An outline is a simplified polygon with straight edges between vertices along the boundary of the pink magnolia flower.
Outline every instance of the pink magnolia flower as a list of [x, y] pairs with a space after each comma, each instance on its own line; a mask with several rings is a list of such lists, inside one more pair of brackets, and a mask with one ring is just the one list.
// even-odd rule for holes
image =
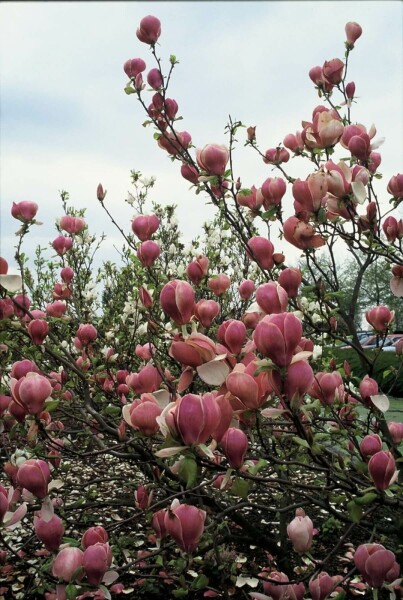
[[160, 223], [160, 219], [154, 214], [149, 215], [139, 215], [134, 218], [132, 222], [132, 229], [135, 234], [141, 241], [145, 241], [151, 238], [151, 236], [158, 230]]
[[28, 327], [28, 332], [33, 344], [38, 345], [42, 345], [49, 332], [49, 325], [45, 320], [41, 319], [34, 319], [29, 322]]
[[360, 383], [359, 388], [361, 397], [365, 402], [369, 402], [372, 395], [377, 395], [379, 390], [377, 382], [372, 378], [367, 375], [366, 374]]
[[66, 547], [59, 552], [54, 560], [52, 567], [52, 572], [53, 576], [67, 582], [71, 581], [74, 574], [76, 574], [75, 579], [82, 578], [81, 568], [83, 565], [83, 559], [84, 553], [79, 548], [73, 547]]
[[399, 444], [403, 441], [403, 423], [400, 423], [392, 421], [388, 423], [388, 425], [389, 431], [393, 442], [398, 445]]
[[203, 444], [208, 440], [217, 424], [221, 415], [219, 406], [214, 395], [210, 393], [207, 393], [202, 396], [191, 394], [187, 394], [180, 399], [176, 406], [174, 414], [174, 422], [177, 430], [184, 443], [188, 446], [195, 444]]
[[208, 286], [216, 296], [220, 296], [224, 294], [229, 288], [231, 284], [231, 278], [225, 274], [221, 273], [219, 275], [209, 278], [208, 282]]
[[271, 241], [261, 236], [254, 236], [248, 240], [248, 247], [247, 254], [252, 260], [257, 262], [263, 269], [272, 269], [274, 265], [273, 255], [274, 251], [274, 247]]
[[225, 344], [232, 354], [238, 355], [241, 351], [245, 341], [246, 335], [246, 328], [243, 322], [235, 319], [230, 319], [223, 322], [217, 330], [217, 339]]
[[35, 362], [27, 359], [13, 363], [10, 374], [11, 378], [20, 379], [25, 376], [30, 372], [34, 372], [39, 373], [40, 371], [38, 367]]
[[256, 410], [265, 402], [272, 389], [269, 383], [266, 373], [261, 373], [255, 377], [257, 367], [256, 363], [253, 359], [247, 366], [241, 363], [237, 364], [232, 371], [226, 378], [226, 387], [231, 394], [236, 398], [230, 398], [230, 402], [235, 410]]
[[392, 582], [399, 576], [400, 568], [396, 560], [395, 554], [392, 551], [385, 549], [384, 545], [373, 543], [359, 545], [356, 550], [354, 556], [354, 563], [366, 583], [374, 588], [379, 588], [386, 582]]
[[185, 131], [183, 132], [175, 132], [173, 133], [165, 132], [159, 137], [158, 141], [158, 145], [169, 153], [173, 156], [183, 153], [183, 151], [187, 149], [191, 143], [191, 137], [189, 133]]
[[323, 571], [318, 574], [316, 578], [309, 580], [309, 589], [311, 596], [312, 600], [325, 600], [329, 595], [336, 587], [338, 582], [341, 578], [341, 576], [335, 576], [331, 577], [327, 572]]
[[390, 310], [387, 306], [382, 306], [382, 305], [373, 308], [365, 312], [365, 317], [367, 321], [373, 328], [376, 332], [382, 333], [386, 331], [394, 319], [395, 312]]
[[302, 281], [302, 274], [300, 270], [296, 268], [290, 267], [286, 267], [280, 274], [278, 278], [278, 282], [281, 286], [287, 293], [289, 298], [296, 298], [298, 294], [298, 290], [300, 285]]
[[242, 281], [238, 288], [238, 292], [240, 296], [243, 300], [247, 300], [251, 297], [255, 290], [255, 285], [253, 280], [248, 279]]
[[395, 199], [403, 198], [403, 174], [398, 174], [394, 176], [393, 176], [388, 183], [387, 190]]
[[161, 375], [156, 367], [151, 364], [147, 364], [137, 373], [130, 374], [126, 379], [126, 383], [129, 387], [129, 388], [134, 390], [136, 394], [142, 394], [151, 393], [159, 389], [162, 379]]
[[159, 19], [149, 14], [140, 21], [140, 25], [136, 32], [137, 38], [142, 42], [147, 44], [154, 45], [157, 41], [161, 34], [161, 23]]
[[379, 451], [374, 454], [369, 461], [368, 466], [368, 470], [371, 477], [377, 490], [381, 490], [382, 491], [388, 489], [391, 484], [398, 478], [398, 472], [396, 469], [396, 464], [393, 455], [388, 451]]
[[305, 513], [303, 509], [300, 508], [295, 511], [295, 518], [291, 521], [287, 527], [287, 534], [293, 545], [294, 550], [300, 553], [304, 553], [309, 551], [312, 545], [313, 531], [313, 524], [311, 519]]
[[159, 430], [159, 425], [156, 420], [161, 414], [162, 410], [154, 396], [151, 394], [142, 394], [141, 399], [140, 400], [136, 400], [131, 404], [127, 404], [123, 407], [122, 412], [124, 420], [132, 427], [136, 428], [147, 437], [153, 437]]
[[40, 541], [45, 545], [46, 549], [52, 552], [58, 549], [60, 545], [65, 531], [62, 520], [56, 515], [48, 516], [42, 515], [42, 513], [38, 513], [34, 517], [34, 524], [35, 532]]
[[13, 207], [12, 205], [11, 213], [14, 218], [19, 220], [24, 223], [28, 223], [32, 221], [35, 217], [39, 207], [36, 203], [28, 201], [24, 201], [17, 203], [13, 202]]
[[17, 317], [21, 318], [25, 317], [26, 313], [29, 309], [31, 305], [31, 301], [29, 297], [25, 295], [21, 294], [17, 294], [19, 295], [14, 296], [13, 300], [14, 304], [14, 313]]
[[362, 29], [360, 25], [358, 23], [354, 22], [349, 22], [345, 24], [346, 42], [347, 44], [350, 49], [354, 48], [354, 45], [356, 41], [362, 34]]
[[181, 173], [182, 177], [186, 179], [192, 183], [196, 185], [200, 182], [198, 180], [200, 175], [198, 169], [192, 165], [183, 164], [181, 167]]
[[343, 77], [344, 63], [340, 59], [336, 58], [329, 61], [325, 61], [323, 65], [322, 70], [323, 74], [327, 81], [329, 81], [332, 85], [336, 85], [340, 83]]
[[96, 328], [91, 324], [81, 324], [77, 330], [76, 335], [80, 342], [83, 346], [87, 346], [92, 343], [96, 339], [98, 334]]
[[150, 86], [151, 87], [155, 90], [156, 90], [160, 89], [163, 85], [163, 77], [160, 70], [156, 68], [152, 68], [149, 72], [147, 76], [147, 81]]
[[229, 152], [226, 146], [215, 144], [208, 144], [202, 149], [196, 150], [196, 158], [199, 167], [209, 175], [216, 176], [223, 176], [226, 169], [226, 166], [229, 159]]
[[194, 313], [195, 299], [195, 294], [191, 285], [186, 282], [179, 280], [172, 280], [163, 287], [160, 294], [160, 303], [164, 312], [179, 326], [187, 324], [190, 320]]
[[[403, 265], [393, 265], [391, 270], [393, 275], [390, 281], [390, 288], [393, 294], [397, 297], [403, 297]], [[396, 352], [398, 346], [396, 344]]]
[[216, 301], [212, 300], [207, 300], [201, 299], [195, 306], [194, 314], [203, 327], [210, 327], [215, 318], [220, 314], [220, 305]]
[[66, 215], [62, 217], [61, 216], [59, 224], [61, 229], [66, 231], [67, 233], [74, 234], [80, 233], [86, 226], [85, 220], [80, 217], [75, 217], [70, 215]]
[[280, 164], [288, 162], [290, 155], [288, 151], [284, 148], [279, 147], [273, 148], [267, 150], [263, 159], [263, 163], [269, 164], [280, 165]]
[[6, 260], [2, 257], [0, 255], [0, 274], [3, 275], [7, 274], [8, 272], [8, 264]]
[[151, 267], [160, 255], [161, 251], [159, 244], [151, 240], [146, 240], [139, 245], [137, 252], [137, 256], [144, 267]]
[[65, 313], [67, 309], [67, 306], [65, 302], [58, 300], [52, 303], [48, 303], [46, 306], [46, 314], [51, 317], [61, 318]]
[[86, 530], [83, 535], [81, 539], [81, 544], [84, 550], [88, 547], [95, 544], [100, 543], [106, 543], [109, 538], [107, 531], [101, 526], [95, 526]]
[[173, 340], [169, 350], [169, 355], [182, 364], [195, 368], [214, 359], [217, 354], [216, 345], [209, 337], [197, 332], [192, 332], [191, 335], [184, 339]]
[[298, 318], [292, 313], [281, 313], [266, 316], [259, 322], [254, 332], [253, 339], [259, 352], [272, 359], [275, 364], [280, 367], [284, 367], [290, 364], [293, 355], [302, 337], [302, 325]]
[[73, 240], [70, 238], [60, 235], [52, 242], [52, 246], [58, 255], [62, 256], [63, 255], [69, 250], [71, 249], [73, 244]]
[[240, 469], [244, 462], [246, 453], [248, 448], [248, 439], [245, 433], [240, 428], [229, 428], [221, 438], [220, 443], [222, 449], [231, 467], [235, 469]]
[[388, 216], [383, 223], [382, 227], [388, 241], [392, 243], [398, 238], [399, 239], [403, 238], [403, 221], [401, 218], [398, 222], [393, 216]]
[[280, 205], [283, 197], [286, 192], [286, 183], [282, 178], [278, 177], [273, 178], [269, 177], [263, 183], [261, 187], [261, 193], [263, 197], [263, 201], [264, 207], [267, 211], [271, 206], [276, 206]]
[[49, 398], [52, 392], [52, 388], [51, 384], [47, 378], [36, 373], [31, 372], [19, 380], [11, 379], [11, 391], [14, 401], [24, 408], [25, 411], [29, 414], [39, 414], [43, 409], [45, 400]]
[[318, 399], [325, 405], [330, 406], [335, 400], [339, 393], [339, 389], [343, 384], [342, 377], [338, 371], [334, 371], [331, 373], [322, 372], [316, 373], [315, 378], [311, 387], [310, 392], [311, 396]]
[[272, 314], [285, 312], [288, 304], [288, 295], [286, 291], [278, 282], [271, 281], [261, 285], [256, 289], [256, 302], [265, 314]]
[[26, 503], [21, 504], [15, 511], [12, 510], [14, 506], [19, 500], [21, 495], [19, 490], [15, 490], [11, 485], [8, 490], [2, 485], [0, 485], [0, 522], [5, 528], [13, 530], [24, 517], [27, 511], [27, 507]]
[[344, 131], [344, 127], [336, 111], [330, 110], [323, 106], [317, 106], [313, 112], [313, 118], [312, 123], [303, 121], [303, 130], [301, 134], [304, 143], [309, 149], [320, 148], [325, 148], [333, 146], [339, 141]]
[[294, 198], [294, 207], [296, 216], [305, 220], [313, 214], [317, 213], [322, 205], [322, 201], [328, 190], [326, 174], [322, 171], [318, 171], [313, 174], [309, 175], [305, 181], [298, 179], [293, 183], [292, 191]]
[[153, 496], [153, 492], [149, 493], [147, 488], [143, 485], [137, 487], [135, 491], [135, 502], [136, 508], [143, 510], [147, 509], [150, 505], [152, 501]]
[[126, 74], [129, 78], [135, 78], [139, 73], [143, 72], [146, 68], [146, 64], [143, 59], [139, 58], [134, 58], [132, 59], [128, 59], [124, 64], [124, 70]]
[[382, 451], [382, 441], [378, 434], [369, 434], [364, 437], [361, 441], [359, 447], [360, 447], [360, 451], [364, 458], [367, 459], [378, 452]]
[[17, 473], [17, 484], [26, 489], [38, 498], [41, 499], [45, 498], [48, 492], [48, 486], [51, 476], [49, 466], [45, 461], [38, 459], [29, 459], [20, 466]]
[[199, 285], [203, 278], [206, 277], [208, 271], [209, 261], [207, 257], [200, 255], [197, 259], [188, 264], [186, 271], [187, 274], [192, 283], [196, 285]]
[[299, 405], [305, 395], [311, 387], [314, 380], [314, 374], [312, 369], [306, 360], [300, 360], [290, 365], [287, 369], [286, 378], [284, 384], [284, 392], [292, 406]]
[[196, 549], [203, 533], [206, 516], [206, 512], [194, 506], [186, 504], [180, 504], [178, 500], [174, 500], [171, 505], [170, 509], [166, 512], [164, 522], [167, 533], [173, 537], [181, 549], [186, 552], [191, 552]]
[[323, 246], [325, 244], [325, 240], [318, 233], [317, 235], [313, 226], [299, 219], [295, 216], [292, 216], [284, 222], [283, 227], [284, 239], [299, 249], [316, 248]]
[[297, 131], [296, 134], [288, 134], [284, 137], [283, 144], [286, 148], [290, 150], [296, 154], [301, 154], [304, 149], [304, 142], [302, 138], [301, 132]]
[[237, 193], [236, 199], [239, 205], [244, 206], [252, 210], [259, 210], [263, 203], [264, 199], [260, 189], [258, 189], [253, 185], [251, 189], [242, 189]]
[[94, 586], [98, 586], [101, 582], [112, 561], [112, 552], [108, 543], [97, 543], [87, 547], [84, 552], [82, 565], [89, 583]]

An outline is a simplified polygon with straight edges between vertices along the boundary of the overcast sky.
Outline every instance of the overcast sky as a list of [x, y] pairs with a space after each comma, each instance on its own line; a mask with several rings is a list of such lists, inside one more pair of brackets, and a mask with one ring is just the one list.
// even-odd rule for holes
[[[129, 230], [133, 211], [123, 202], [130, 187], [129, 171], [133, 168], [158, 179], [151, 198], [160, 203], [178, 203], [180, 224], [188, 239], [199, 232], [201, 223], [211, 213], [180, 176], [179, 169], [156, 144], [151, 129], [142, 126], [145, 116], [135, 97], [122, 92], [127, 80], [122, 67], [127, 58], [142, 57], [150, 68], [154, 67], [148, 47], [137, 40], [135, 32], [141, 18], [149, 13], [161, 18], [162, 30], [158, 52], [166, 68], [171, 53], [181, 62], [175, 69], [169, 96], [177, 100], [183, 120], [177, 129], [189, 131], [197, 148], [209, 143], [227, 143], [224, 129], [229, 114], [247, 125], [257, 125], [257, 136], [263, 150], [278, 144], [286, 134], [301, 129], [301, 119], [310, 120], [313, 108], [320, 102], [307, 74], [310, 68], [336, 56], [343, 59], [346, 21], [358, 21], [364, 30], [351, 56], [349, 80], [354, 80], [359, 103], [354, 109], [353, 120], [369, 127], [375, 122], [379, 136], [384, 136], [382, 171], [384, 178], [377, 187], [385, 198], [388, 179], [402, 169], [402, 2], [144, 2], [53, 2], [7, 3], [0, 4], [1, 162], [0, 184], [2, 223], [1, 253], [13, 267], [14, 232], [18, 224], [9, 216], [12, 201], [31, 200], [39, 203], [38, 219], [45, 224], [32, 230], [26, 249], [30, 254], [37, 243], [46, 246], [54, 238], [53, 223], [62, 214], [58, 191], [68, 190], [74, 207], [88, 207], [87, 218], [92, 231], [109, 233], [102, 256], [118, 259], [112, 248], [120, 240], [100, 209], [95, 194], [99, 181], [108, 189], [107, 203], [121, 225]], [[260, 185], [273, 171], [242, 143], [235, 154], [235, 177], [240, 176], [244, 186]], [[290, 174], [304, 177], [310, 172], [301, 170], [288, 162]], [[286, 194], [292, 214], [292, 197], [290, 189]], [[284, 242], [274, 245], [279, 252]]]

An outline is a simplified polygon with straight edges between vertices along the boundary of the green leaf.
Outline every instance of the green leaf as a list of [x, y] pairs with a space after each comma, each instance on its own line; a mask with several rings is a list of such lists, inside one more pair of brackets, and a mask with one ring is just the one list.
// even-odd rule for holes
[[307, 448], [309, 448], [310, 447], [307, 441], [303, 439], [296, 436], [293, 436], [292, 440], [297, 444], [300, 446]]
[[67, 600], [75, 600], [75, 599], [77, 596], [77, 589], [75, 585], [73, 584], [68, 584], [65, 589]]
[[267, 220], [271, 218], [277, 214], [277, 206], [273, 206], [273, 207], [266, 211], [261, 214], [261, 218], [265, 220]]
[[188, 489], [192, 487], [196, 482], [198, 469], [196, 461], [194, 455], [186, 455], [183, 460], [179, 472], [180, 477], [186, 481], [186, 488]]
[[128, 95], [135, 93], [136, 93], [136, 91], [129, 83], [124, 89], [125, 93]]
[[201, 590], [205, 588], [208, 584], [209, 583], [209, 579], [203, 574], [201, 574], [192, 582], [191, 589], [197, 590]]
[[248, 495], [249, 489], [249, 482], [240, 478], [236, 478], [231, 488], [231, 491], [234, 495], [243, 499], [246, 499]]
[[363, 512], [362, 508], [356, 504], [354, 500], [349, 502], [347, 506], [348, 508], [349, 515], [351, 519], [354, 523], [359, 523], [360, 520]]
[[44, 407], [47, 412], [53, 412], [58, 406], [60, 402], [59, 400], [51, 400], [47, 402], [46, 401]]
[[260, 458], [258, 462], [252, 467], [249, 469], [249, 473], [253, 475], [256, 475], [259, 471], [261, 469], [265, 467], [268, 463], [267, 461], [261, 458]]
[[367, 505], [372, 503], [378, 498], [378, 494], [372, 492], [371, 494], [371, 492], [366, 494], [365, 495], [354, 499], [354, 501], [358, 506], [362, 506]]

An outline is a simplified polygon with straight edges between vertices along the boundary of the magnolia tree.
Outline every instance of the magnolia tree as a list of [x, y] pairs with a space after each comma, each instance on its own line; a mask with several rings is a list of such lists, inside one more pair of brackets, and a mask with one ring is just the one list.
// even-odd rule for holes
[[[323, 600], [329, 597], [403, 597], [400, 577], [403, 491], [399, 476], [403, 425], [388, 418], [389, 400], [381, 378], [373, 378], [386, 335], [394, 331], [394, 313], [386, 306], [369, 306], [364, 317], [380, 341], [380, 348], [369, 354], [360, 344], [355, 323], [356, 299], [366, 270], [379, 258], [390, 268], [390, 289], [398, 299], [403, 295], [402, 222], [396, 210], [403, 197], [403, 174], [378, 184], [381, 155], [376, 151], [375, 128], [354, 123], [355, 84], [346, 77], [350, 54], [362, 32], [358, 23], [347, 23], [344, 60], [334, 58], [308, 72], [322, 101], [297, 133], [286, 133], [282, 146], [260, 150], [254, 128], [229, 120], [227, 146], [211, 143], [195, 150], [190, 133], [178, 130], [179, 103], [167, 95], [177, 60], [171, 55], [167, 74], [156, 51], [162, 25], [155, 16], [144, 17], [136, 35], [149, 48], [156, 66], [148, 70], [142, 58], [128, 59], [123, 68], [129, 79], [124, 92], [140, 101], [158, 144], [198, 195], [206, 195], [216, 208], [216, 216], [187, 249], [181, 241], [174, 207], [149, 203], [154, 180], [132, 171], [133, 190], [127, 200], [136, 212], [131, 224], [120, 225], [111, 213], [102, 184], [96, 190], [100, 206], [122, 234], [121, 262], [95, 269], [93, 260], [100, 243], [89, 231], [84, 212], [71, 208], [67, 192], [62, 193], [63, 216], [59, 220], [50, 258], [39, 248], [31, 266], [23, 252], [24, 239], [36, 222], [38, 206], [31, 200], [12, 204], [11, 214], [20, 221], [15, 258], [20, 275], [9, 275], [7, 261], [0, 259], [1, 370], [0, 409], [4, 462], [0, 492], [2, 591], [6, 597], [55, 599], [131, 597], [297, 599]], [[243, 130], [246, 144], [276, 175], [245, 189], [232, 153]], [[344, 244], [357, 265], [349, 307], [343, 300], [335, 255]], [[401, 389], [402, 344], [397, 343], [393, 366], [388, 366], [388, 389]], [[301, 268], [287, 266], [287, 256], [278, 251], [278, 235], [301, 251]], [[359, 373], [336, 351], [340, 341], [348, 341], [359, 358]], [[288, 171], [296, 161], [306, 164], [306, 179], [294, 179]], [[294, 214], [287, 214], [282, 198], [294, 197]]]

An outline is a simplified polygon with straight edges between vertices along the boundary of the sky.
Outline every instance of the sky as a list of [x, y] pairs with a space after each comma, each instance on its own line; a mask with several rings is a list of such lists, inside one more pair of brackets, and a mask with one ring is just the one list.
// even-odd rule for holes
[[[33, 227], [23, 249], [31, 257], [37, 244], [46, 247], [55, 236], [54, 223], [62, 214], [58, 191], [68, 190], [73, 207], [86, 209], [91, 232], [108, 234], [99, 258], [119, 260], [114, 248], [121, 240], [96, 201], [96, 188], [100, 181], [108, 191], [106, 203], [120, 225], [129, 232], [133, 211], [124, 201], [130, 188], [130, 169], [158, 178], [150, 198], [162, 204], [177, 203], [179, 223], [187, 241], [200, 232], [202, 222], [212, 216], [212, 208], [205, 205], [204, 199], [189, 190], [189, 183], [180, 177], [179, 168], [155, 142], [152, 129], [141, 127], [146, 117], [134, 95], [128, 96], [123, 91], [127, 81], [122, 64], [129, 58], [142, 57], [150, 68], [155, 67], [148, 46], [138, 41], [135, 32], [142, 17], [150, 13], [161, 20], [162, 32], [157, 49], [165, 68], [172, 53], [180, 62], [175, 68], [168, 96], [176, 99], [183, 119], [177, 129], [190, 131], [196, 148], [209, 143], [227, 143], [224, 131], [228, 116], [257, 127], [257, 139], [263, 150], [277, 145], [286, 134], [301, 129], [301, 120], [310, 120], [313, 108], [321, 102], [307, 74], [310, 68], [336, 57], [343, 59], [346, 21], [358, 21], [364, 30], [350, 58], [349, 80], [354, 80], [359, 103], [354, 107], [353, 120], [370, 127], [373, 122], [386, 143], [381, 147], [383, 180], [377, 184], [381, 197], [389, 198], [385, 188], [390, 177], [403, 169], [402, 87], [402, 3], [397, 1], [321, 2], [146, 2], [4, 2], [0, 4], [0, 149], [1, 255], [7, 259], [13, 271], [17, 223], [10, 215], [11, 203], [29, 199], [39, 204], [38, 218], [44, 225]], [[240, 176], [245, 187], [260, 186], [267, 177], [276, 175], [250, 148], [244, 148], [240, 133], [240, 144], [234, 155], [236, 177]], [[286, 166], [292, 176], [306, 177], [310, 171], [296, 161]], [[285, 199], [293, 211], [291, 189]], [[276, 251], [283, 250], [285, 242], [277, 242]]]

